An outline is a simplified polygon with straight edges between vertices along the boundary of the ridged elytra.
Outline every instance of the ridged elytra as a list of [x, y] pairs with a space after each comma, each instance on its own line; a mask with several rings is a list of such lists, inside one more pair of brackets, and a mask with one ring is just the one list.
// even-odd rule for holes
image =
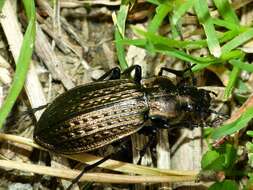
[[[201, 125], [211, 113], [210, 106], [211, 97], [210, 92], [185, 83], [173, 84], [171, 80], [160, 72], [160, 76], [144, 79], [141, 78], [141, 68], [137, 65], [126, 70], [122, 75], [127, 75], [134, 69], [135, 73], [134, 79], [120, 79], [121, 72], [118, 68], [113, 69], [108, 73], [101, 77], [101, 79], [110, 78], [110, 80], [103, 80], [75, 87], [57, 97], [46, 109], [39, 120], [34, 132], [34, 139], [41, 146], [58, 153], [65, 154], [74, 154], [94, 150], [121, 139], [139, 131], [154, 126], [154, 130], [158, 128], [167, 128], [184, 125], [186, 127], [192, 128]], [[179, 71], [163, 69], [178, 75]], [[146, 126], [147, 121], [150, 121], [153, 125]]]

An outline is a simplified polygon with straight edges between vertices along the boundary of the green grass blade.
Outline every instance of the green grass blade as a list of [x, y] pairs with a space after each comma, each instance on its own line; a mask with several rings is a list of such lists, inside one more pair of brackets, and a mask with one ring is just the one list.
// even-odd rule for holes
[[35, 16], [34, 4], [33, 0], [31, 3], [31, 0], [23, 0], [23, 2], [26, 14], [29, 20], [35, 20], [36, 17]]
[[[165, 18], [172, 9], [171, 3], [167, 3], [169, 4], [160, 4], [156, 9], [156, 13], [152, 20], [151, 21], [148, 26], [147, 29], [150, 33], [156, 33], [158, 30], [161, 24]], [[154, 50], [153, 43], [150, 42], [148, 38], [147, 41], [147, 43], [145, 48], [152, 54], [154, 54]]]
[[249, 72], [253, 72], [253, 65], [252, 64], [244, 63], [243, 61], [237, 60], [231, 60], [228, 62], [232, 65], [237, 67], [241, 69]]
[[220, 43], [224, 43], [228, 41], [233, 39], [235, 36], [239, 35], [239, 31], [235, 30], [237, 31], [230, 31], [232, 30], [228, 31], [222, 34], [220, 38], [219, 36], [219, 39]]
[[229, 97], [232, 92], [234, 87], [237, 80], [237, 78], [240, 72], [240, 68], [236, 67], [233, 67], [233, 68], [230, 74], [228, 83], [225, 90], [224, 97], [226, 100]]
[[[189, 50], [194, 49], [204, 48], [208, 46], [206, 40], [193, 40], [195, 41], [187, 40], [182, 41], [180, 40], [176, 40], [166, 37], [161, 36], [157, 34], [147, 32], [137, 27], [132, 27], [134, 33], [139, 36], [143, 37], [143, 39], [128, 39], [126, 38], [118, 42], [127, 45], [134, 45], [138, 46], [142, 45], [143, 47], [147, 42], [148, 44], [148, 40], [153, 44], [160, 45], [164, 45], [170, 47], [180, 48], [184, 48]], [[233, 38], [238, 35], [238, 31], [229, 31], [220, 35], [219, 40], [221, 42], [225, 42], [232, 39]], [[226, 55], [221, 55], [224, 56]]]
[[116, 24], [119, 31], [122, 37], [123, 38], [124, 38], [125, 30], [125, 25], [127, 17], [129, 6], [128, 4], [122, 4], [120, 7], [120, 9], [117, 14], [117, 20]]
[[211, 138], [216, 139], [218, 139], [228, 135], [230, 135], [246, 127], [248, 123], [253, 117], [253, 107], [250, 107], [244, 112], [242, 114], [237, 120], [231, 123], [227, 124], [224, 125], [218, 128], [214, 129], [213, 133], [211, 134]]
[[25, 6], [29, 6], [30, 9], [27, 13], [28, 18], [30, 18], [27, 29], [26, 30], [21, 48], [17, 62], [15, 74], [14, 76], [12, 85], [6, 98], [1, 108], [0, 109], [0, 127], [2, 127], [6, 118], [11, 110], [19, 94], [22, 89], [24, 84], [31, 59], [35, 40], [36, 23], [35, 20], [35, 8], [34, 1], [27, 0], [23, 0], [24, 5], [26, 10], [29, 8]]
[[207, 67], [211, 65], [213, 63], [205, 63], [203, 64], [197, 64], [191, 69], [194, 73], [195, 72], [202, 70]]
[[172, 12], [172, 6], [169, 5], [171, 4], [163, 4], [159, 5], [156, 9], [156, 14], [150, 23], [149, 22], [148, 28], [148, 32], [152, 33], [156, 33], [159, 28], [159, 27], [164, 19], [168, 14], [171, 10]]
[[237, 24], [238, 27], [239, 23], [239, 20], [235, 12], [228, 1], [229, 0], [215, 0], [213, 1], [219, 12], [219, 13], [224, 19], [225, 20], [231, 23]]
[[230, 51], [243, 44], [249, 40], [253, 38], [253, 28], [251, 28], [249, 29], [244, 32], [240, 34], [236, 37], [222, 46], [222, 54], [224, 54]]
[[196, 49], [208, 46], [205, 40], [200, 40], [192, 41], [184, 40], [184, 41], [172, 39], [167, 37], [165, 37], [149, 32], [147, 32], [137, 28], [138, 27], [132, 27], [134, 28], [134, 32], [144, 37], [150, 41], [153, 45], [162, 45], [170, 47], [178, 48], [195, 49]]
[[171, 16], [172, 25], [177, 25], [178, 22], [187, 11], [191, 8], [192, 8], [195, 2], [195, 0], [185, 1], [181, 1], [181, 0], [177, 2], [177, 6], [174, 8], [172, 18]]
[[239, 31], [240, 29], [239, 25], [235, 24], [232, 22], [230, 22], [216, 18], [211, 19], [213, 20], [213, 22], [215, 25], [223, 27], [229, 30], [235, 31]]
[[115, 35], [114, 33], [115, 39], [115, 44], [117, 55], [119, 62], [119, 64], [122, 70], [125, 70], [128, 66], [128, 65], [125, 58], [126, 56], [125, 54], [125, 50], [123, 44], [118, 42], [124, 39], [125, 29], [125, 25], [127, 17], [129, 6], [128, 4], [121, 4], [120, 9], [117, 14], [117, 18], [114, 24], [116, 25], [115, 30]]
[[221, 54], [223, 55], [219, 58], [223, 61], [222, 62], [228, 61], [234, 59], [242, 59], [244, 57], [244, 53], [242, 51], [238, 50], [234, 50], [232, 51], [231, 51], [225, 54]]
[[160, 5], [160, 2], [157, 0], [147, 0], [147, 2], [157, 5]]
[[165, 46], [155, 45], [154, 47], [156, 52], [159, 53], [161, 53], [170, 56], [175, 57], [179, 59], [184, 61], [193, 63], [198, 64], [213, 64], [221, 62], [219, 61], [221, 60], [211, 57], [195, 57], [188, 54], [183, 51], [178, 50], [173, 48], [169, 48]]
[[5, 1], [6, 0], [0, 0], [0, 13], [4, 5]]
[[208, 9], [207, 1], [200, 0], [196, 0], [194, 5], [195, 11], [199, 20], [200, 24], [202, 24], [207, 38], [207, 42], [210, 53], [216, 57], [219, 57], [221, 54], [221, 50], [214, 26]]

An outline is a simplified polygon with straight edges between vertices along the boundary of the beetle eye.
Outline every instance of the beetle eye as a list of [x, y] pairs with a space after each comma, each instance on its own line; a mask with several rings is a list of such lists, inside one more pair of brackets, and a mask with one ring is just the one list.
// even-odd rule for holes
[[192, 104], [187, 104], [187, 111], [193, 111], [193, 109], [194, 109]]
[[193, 105], [188, 103], [183, 103], [185, 104], [181, 104], [180, 109], [183, 111], [188, 112], [192, 112], [194, 108], [193, 109]]

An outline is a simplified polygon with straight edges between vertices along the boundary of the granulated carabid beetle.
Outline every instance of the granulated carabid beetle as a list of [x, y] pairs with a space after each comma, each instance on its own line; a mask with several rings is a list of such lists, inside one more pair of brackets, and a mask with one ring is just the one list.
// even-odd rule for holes
[[[202, 125], [207, 118], [211, 114], [210, 105], [211, 98], [210, 92], [185, 83], [173, 84], [169, 78], [163, 75], [163, 71], [171, 72], [180, 76], [182, 72], [164, 68], [160, 71], [159, 76], [142, 80], [141, 73], [141, 67], [137, 65], [127, 69], [125, 72], [121, 73], [119, 68], [115, 68], [101, 77], [102, 81], [94, 82], [76, 87], [58, 96], [46, 109], [39, 120], [34, 132], [34, 139], [41, 146], [58, 153], [67, 154], [72, 154], [90, 151], [99, 148], [128, 136], [140, 130], [145, 130], [147, 121], [149, 121], [153, 124], [148, 126], [148, 130], [152, 129], [153, 131], [159, 128], [167, 128], [181, 126], [191, 128]], [[120, 79], [121, 75], [126, 76], [134, 70], [135, 72], [134, 79]], [[111, 80], [103, 80], [108, 77]]]

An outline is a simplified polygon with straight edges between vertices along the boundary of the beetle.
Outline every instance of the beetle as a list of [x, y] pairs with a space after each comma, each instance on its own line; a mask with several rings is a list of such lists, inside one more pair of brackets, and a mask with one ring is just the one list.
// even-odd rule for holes
[[[158, 76], [145, 79], [141, 77], [141, 67], [137, 65], [128, 68], [122, 74], [119, 68], [114, 68], [100, 78], [100, 81], [94, 82], [76, 87], [60, 95], [46, 108], [38, 122], [34, 132], [34, 140], [43, 147], [52, 151], [63, 154], [73, 154], [91, 151], [120, 140], [132, 134], [142, 130], [155, 131], [160, 128], [170, 128], [180, 126], [191, 128], [202, 125], [211, 114], [210, 105], [211, 100], [210, 91], [199, 89], [195, 86], [182, 82], [175, 84], [168, 77], [163, 75], [163, 71], [171, 72], [179, 76], [183, 76], [183, 72], [173, 70], [166, 68], [162, 68]], [[134, 70], [134, 79], [124, 78], [120, 76], [128, 76]], [[151, 125], [145, 125], [149, 121]], [[107, 78], [111, 80], [104, 80]]]

